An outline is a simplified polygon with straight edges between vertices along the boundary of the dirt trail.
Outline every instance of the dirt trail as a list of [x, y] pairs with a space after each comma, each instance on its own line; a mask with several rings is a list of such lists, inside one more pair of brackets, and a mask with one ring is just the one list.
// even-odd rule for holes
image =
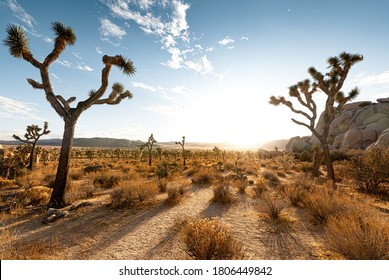
[[212, 194], [212, 189], [208, 188], [199, 188], [193, 187], [193, 191], [190, 193], [190, 197], [184, 199], [181, 204], [174, 206], [169, 206], [162, 203], [155, 208], [145, 212], [128, 217], [118, 222], [119, 230], [115, 232], [103, 232], [99, 242], [87, 250], [83, 252], [84, 257], [96, 259], [147, 259], [158, 258], [158, 254], [162, 253], [165, 259], [168, 258], [174, 259], [178, 256], [166, 254], [165, 246], [169, 246], [170, 252], [174, 253], [171, 247], [172, 240], [176, 237], [177, 233], [174, 227], [175, 223], [180, 219], [186, 217], [197, 216], [205, 208], [209, 205]]

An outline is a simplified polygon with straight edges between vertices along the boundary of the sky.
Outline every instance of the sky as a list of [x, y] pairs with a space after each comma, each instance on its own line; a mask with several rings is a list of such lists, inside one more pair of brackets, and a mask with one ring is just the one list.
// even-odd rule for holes
[[[51, 22], [58, 21], [74, 29], [77, 37], [75, 45], [67, 47], [49, 70], [54, 92], [67, 98], [75, 96], [78, 102], [87, 98], [89, 91], [100, 87], [103, 55], [122, 55], [132, 60], [137, 73], [129, 78], [116, 69], [111, 70], [109, 83], [120, 82], [133, 93], [133, 100], [124, 100], [118, 105], [95, 105], [82, 114], [76, 126], [75, 137], [107, 137], [146, 141], [152, 132], [157, 142], [178, 141], [185, 135], [187, 142], [228, 142], [239, 147], [255, 147], [268, 141], [311, 134], [306, 128], [295, 124], [289, 119], [296, 116], [286, 107], [274, 107], [268, 103], [270, 95], [287, 96], [289, 86], [310, 77], [306, 69], [313, 66], [324, 74], [328, 57], [339, 55], [343, 51], [362, 54], [365, 59], [351, 69], [343, 89], [347, 91], [358, 85], [361, 92], [356, 101], [374, 101], [378, 98], [389, 97], [389, 2], [385, 0], [354, 1], [316, 0], [113, 0], [52, 1], [48, 0], [0, 0], [0, 39], [5, 40], [7, 24], [16, 24], [23, 27], [29, 39], [29, 47], [35, 58], [41, 61], [52, 51], [54, 38]], [[41, 127], [47, 120], [51, 133], [44, 138], [62, 138], [63, 122], [46, 100], [44, 91], [33, 89], [25, 79], [30, 78], [40, 81], [39, 71], [26, 61], [11, 56], [6, 45], [0, 44], [0, 140], [10, 140], [13, 134], [23, 136], [28, 125], [35, 124]], [[323, 111], [324, 93], [317, 93], [318, 110]]]

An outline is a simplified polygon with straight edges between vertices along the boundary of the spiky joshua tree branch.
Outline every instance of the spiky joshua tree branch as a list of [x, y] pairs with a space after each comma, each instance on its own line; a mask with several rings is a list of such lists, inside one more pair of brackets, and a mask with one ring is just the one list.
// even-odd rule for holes
[[64, 120], [65, 126], [60, 156], [53, 192], [49, 204], [50, 207], [61, 207], [65, 206], [63, 197], [66, 184], [75, 125], [82, 112], [94, 105], [100, 105], [104, 104], [113, 105], [119, 104], [123, 99], [132, 99], [132, 93], [124, 89], [123, 85], [116, 83], [113, 84], [111, 92], [107, 98], [103, 98], [109, 84], [108, 79], [112, 66], [116, 66], [120, 70], [126, 75], [130, 76], [135, 73], [135, 69], [131, 60], [120, 55], [112, 56], [104, 55], [102, 61], [104, 65], [101, 74], [101, 86], [96, 90], [92, 90], [88, 98], [79, 102], [73, 107], [70, 105], [76, 100], [76, 96], [67, 99], [60, 95], [55, 94], [50, 80], [49, 69], [52, 63], [56, 61], [66, 47], [74, 45], [76, 41], [76, 36], [73, 29], [58, 22], [54, 22], [51, 27], [56, 36], [53, 49], [42, 61], [38, 61], [29, 50], [29, 43], [27, 37], [23, 28], [14, 24], [7, 25], [6, 31], [8, 35], [4, 42], [9, 49], [10, 54], [17, 58], [24, 59], [40, 71], [41, 81], [36, 81], [30, 78], [26, 81], [35, 89], [39, 89], [44, 91], [47, 100], [57, 113]]

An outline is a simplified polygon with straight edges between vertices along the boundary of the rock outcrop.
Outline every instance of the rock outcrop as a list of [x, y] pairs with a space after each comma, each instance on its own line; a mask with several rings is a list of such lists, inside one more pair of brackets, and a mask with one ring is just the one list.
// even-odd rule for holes
[[[344, 105], [344, 108], [341, 113], [336, 116], [330, 127], [328, 142], [333, 148], [340, 149], [366, 149], [377, 146], [380, 147], [385, 146], [389, 146], [389, 98], [382, 98], [377, 100], [379, 103], [365, 102], [357, 102]], [[323, 126], [323, 121], [321, 115], [316, 129], [320, 131]], [[319, 144], [318, 138], [311, 136], [311, 143]]]

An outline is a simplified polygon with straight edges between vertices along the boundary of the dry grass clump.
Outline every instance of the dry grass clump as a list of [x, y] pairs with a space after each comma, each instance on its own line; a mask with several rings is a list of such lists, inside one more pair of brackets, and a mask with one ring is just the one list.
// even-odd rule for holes
[[95, 177], [93, 181], [93, 185], [97, 188], [108, 189], [110, 189], [118, 185], [121, 179], [121, 177], [117, 175], [113, 174], [100, 174]]
[[133, 206], [137, 203], [143, 202], [147, 199], [152, 197], [158, 193], [157, 185], [155, 181], [139, 181], [135, 182], [131, 181], [123, 181], [110, 193], [112, 202], [111, 203], [112, 207], [117, 209], [126, 207]]
[[221, 184], [215, 187], [214, 186], [213, 193], [214, 193], [213, 197], [211, 201], [217, 203], [225, 204], [229, 204], [235, 202], [235, 199], [232, 193], [232, 189], [231, 189], [230, 185], [226, 184]]
[[344, 258], [352, 260], [372, 260], [389, 259], [389, 229], [387, 225], [376, 220], [364, 218], [357, 214], [351, 214], [332, 218], [328, 221], [325, 229], [326, 243], [327, 247], [343, 256]]
[[4, 230], [0, 232], [0, 259], [5, 260], [43, 260], [54, 259], [55, 254], [58, 252], [58, 240], [55, 238], [48, 240], [41, 240], [32, 242], [28, 241], [22, 242], [17, 240], [17, 234], [8, 230]]
[[15, 180], [11, 180], [0, 177], [0, 188], [4, 188], [9, 187], [15, 185]]
[[211, 169], [202, 169], [196, 173], [193, 177], [192, 179], [192, 183], [198, 185], [202, 186], [206, 186], [209, 185], [215, 181], [216, 177], [216, 176], [215, 172], [210, 170]]
[[266, 192], [268, 189], [268, 180], [262, 177], [260, 177], [255, 183], [252, 189], [254, 193], [254, 197], [257, 198], [261, 198], [265, 191]]
[[205, 218], [188, 221], [182, 228], [182, 239], [186, 246], [185, 250], [188, 255], [197, 260], [218, 260], [241, 259], [243, 258], [242, 246], [237, 242], [229, 232], [227, 226], [217, 219], [212, 219]]
[[274, 186], [278, 186], [280, 182], [280, 179], [279, 179], [277, 174], [273, 171], [269, 170], [262, 172], [262, 177], [263, 177], [267, 180], [268, 180], [270, 185]]
[[184, 197], [187, 192], [187, 188], [190, 184], [190, 180], [181, 179], [183, 180], [179, 180], [175, 181], [169, 183], [167, 187], [167, 194], [168, 196], [166, 200], [166, 203], [171, 204], [176, 204], [180, 202]]
[[262, 206], [262, 210], [266, 213], [269, 218], [274, 221], [280, 221], [282, 218], [282, 213], [286, 207], [287, 205], [285, 199], [269, 195], [265, 195], [263, 199], [264, 202], [264, 206]]
[[322, 187], [317, 187], [314, 191], [307, 193], [309, 194], [305, 197], [305, 201], [302, 201], [303, 207], [310, 213], [314, 223], [317, 224], [325, 224], [332, 217], [344, 214], [352, 209], [353, 205], [350, 199], [344, 195], [338, 192], [329, 190], [328, 188]]
[[28, 189], [23, 192], [22, 196], [24, 205], [30, 205], [37, 206], [44, 205], [48, 204], [51, 195], [52, 189], [42, 186], [36, 186]]

